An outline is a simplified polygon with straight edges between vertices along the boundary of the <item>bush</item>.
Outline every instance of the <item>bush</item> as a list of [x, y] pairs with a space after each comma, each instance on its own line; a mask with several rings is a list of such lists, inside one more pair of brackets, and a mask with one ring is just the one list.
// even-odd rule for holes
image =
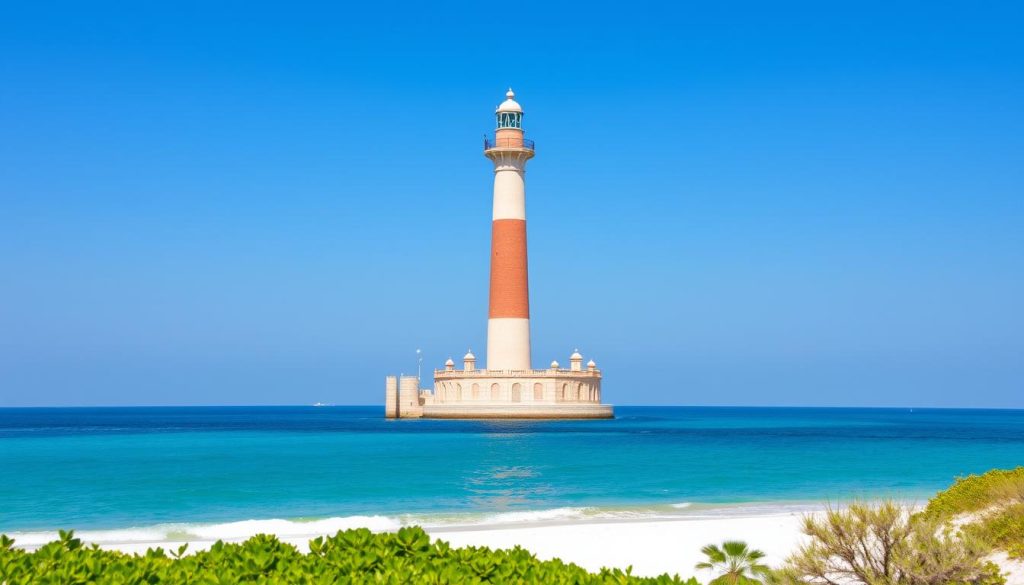
[[365, 529], [342, 531], [331, 537], [311, 540], [309, 554], [302, 554], [293, 546], [268, 535], [257, 535], [239, 544], [215, 543], [209, 550], [186, 555], [184, 546], [169, 555], [160, 548], [148, 550], [144, 555], [133, 555], [86, 546], [70, 532], [61, 532], [60, 540], [47, 544], [32, 553], [14, 547], [11, 538], [0, 536], [0, 583], [9, 584], [177, 584], [222, 585], [238, 583], [258, 583], [270, 585], [387, 584], [538, 583], [561, 584], [668, 584], [699, 585], [695, 579], [684, 581], [677, 577], [642, 578], [630, 575], [631, 570], [605, 569], [596, 574], [559, 560], [541, 561], [524, 549], [496, 550], [478, 547], [452, 548], [442, 541], [432, 541], [422, 529], [409, 527], [394, 533], [374, 534]]
[[938, 493], [930, 502], [922, 514], [923, 517], [945, 521], [959, 519], [963, 524], [963, 532], [988, 543], [991, 547], [1005, 550], [1011, 557], [1024, 559], [1024, 466], [1011, 470], [992, 470], [983, 474], [960, 478], [948, 489]]
[[805, 516], [803, 531], [810, 538], [787, 562], [786, 566], [777, 574], [777, 582], [792, 584], [815, 584], [840, 583], [872, 585], [993, 585], [1005, 582], [995, 564], [983, 560], [990, 550], [986, 544], [966, 535], [954, 535], [938, 521], [922, 517], [913, 517], [902, 507], [890, 501], [875, 505], [853, 504], [846, 510], [828, 509], [823, 516]]
[[929, 502], [924, 512], [926, 516], [945, 520], [960, 514], [982, 511], [992, 507], [1007, 503], [1024, 503], [1024, 466], [1009, 470], [991, 470], [983, 474], [957, 478], [953, 485], [937, 494]]

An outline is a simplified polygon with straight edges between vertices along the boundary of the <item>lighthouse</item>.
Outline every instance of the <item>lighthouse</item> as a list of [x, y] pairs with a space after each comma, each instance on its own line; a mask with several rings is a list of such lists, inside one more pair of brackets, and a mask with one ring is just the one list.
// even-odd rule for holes
[[509, 88], [504, 101], [495, 109], [496, 127], [494, 133], [484, 139], [484, 155], [493, 162], [493, 193], [487, 346], [485, 367], [479, 369], [472, 349], [465, 354], [462, 369], [456, 369], [454, 358], [448, 357], [442, 369], [434, 369], [433, 389], [422, 388], [419, 376], [387, 376], [385, 382], [385, 416], [389, 418], [465, 418], [600, 419], [613, 417], [613, 406], [602, 403], [602, 373], [591, 359], [583, 369], [583, 356], [576, 350], [569, 357], [570, 368], [564, 370], [555, 359], [548, 368], [532, 369], [531, 362], [530, 316], [525, 195], [525, 165], [535, 154], [534, 142], [524, 137], [522, 108]]
[[487, 352], [486, 365], [489, 370], [529, 370], [531, 366], [525, 188], [526, 162], [534, 156], [534, 142], [525, 139], [522, 123], [523, 111], [510, 87], [505, 99], [496, 109], [496, 128], [493, 139], [485, 138], [484, 153], [493, 163], [494, 169]]

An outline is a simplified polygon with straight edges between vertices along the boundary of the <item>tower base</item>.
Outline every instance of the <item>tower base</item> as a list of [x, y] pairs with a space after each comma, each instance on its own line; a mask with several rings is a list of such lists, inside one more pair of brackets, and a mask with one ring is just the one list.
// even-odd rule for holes
[[422, 410], [421, 418], [446, 419], [606, 419], [615, 418], [612, 405], [598, 405], [524, 405], [515, 406], [455, 405], [441, 405], [425, 406]]
[[[601, 403], [601, 372], [595, 369], [581, 370], [552, 369], [545, 370], [435, 370], [434, 390], [412, 390], [419, 384], [405, 377], [396, 384], [394, 377], [388, 378], [386, 415], [391, 418], [486, 419], [605, 419], [614, 417], [613, 406]], [[389, 398], [399, 386], [396, 398]]]

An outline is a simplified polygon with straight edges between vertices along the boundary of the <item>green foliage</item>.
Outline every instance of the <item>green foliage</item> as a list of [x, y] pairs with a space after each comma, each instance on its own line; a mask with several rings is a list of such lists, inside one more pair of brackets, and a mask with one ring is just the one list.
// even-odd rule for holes
[[776, 583], [796, 584], [839, 583], [867, 585], [997, 585], [1005, 582], [995, 565], [984, 560], [990, 549], [987, 544], [968, 535], [952, 533], [942, 522], [922, 516], [912, 516], [908, 510], [893, 502], [884, 502], [876, 505], [856, 503], [844, 510], [830, 509], [823, 516], [805, 516], [803, 530], [808, 539], [787, 561], [786, 566], [776, 574]]
[[923, 514], [931, 518], [946, 519], [961, 514], [981, 511], [1008, 501], [1024, 502], [1024, 465], [1011, 470], [991, 470], [983, 474], [957, 478], [953, 485], [937, 494], [929, 502]]
[[988, 543], [991, 547], [1004, 550], [1012, 557], [1024, 559], [1024, 466], [1009, 470], [992, 470], [982, 474], [960, 478], [948, 489], [938, 493], [929, 503], [921, 516], [946, 521], [964, 515], [970, 515], [962, 528], [964, 533]]
[[0, 584], [38, 583], [44, 585], [66, 585], [91, 583], [115, 585], [191, 584], [200, 585], [223, 585], [239, 583], [257, 583], [265, 585], [397, 584], [482, 584], [487, 583], [606, 584], [699, 585], [698, 581], [663, 575], [652, 579], [631, 576], [631, 570], [603, 569], [596, 574], [559, 560], [541, 561], [522, 548], [495, 550], [479, 547], [453, 548], [443, 541], [432, 542], [423, 529], [410, 527], [394, 533], [374, 534], [365, 529], [349, 530], [311, 540], [308, 555], [270, 535], [257, 535], [240, 544], [215, 543], [207, 550], [188, 555], [184, 546], [168, 554], [158, 547], [140, 555], [132, 555], [86, 546], [70, 532], [60, 532], [60, 539], [30, 553], [13, 547], [12, 539], [0, 535]]
[[719, 574], [709, 585], [758, 585], [762, 583], [762, 579], [770, 575], [770, 568], [760, 562], [764, 555], [762, 551], [749, 548], [745, 542], [739, 541], [726, 541], [721, 546], [710, 544], [703, 547], [700, 551], [706, 556], [707, 560], [696, 565], [696, 569], [707, 569]]
[[991, 510], [983, 514], [975, 521], [964, 525], [962, 529], [964, 532], [987, 542], [994, 548], [1005, 550], [1010, 557], [1024, 559], [1024, 504], [1012, 504], [1003, 507]]

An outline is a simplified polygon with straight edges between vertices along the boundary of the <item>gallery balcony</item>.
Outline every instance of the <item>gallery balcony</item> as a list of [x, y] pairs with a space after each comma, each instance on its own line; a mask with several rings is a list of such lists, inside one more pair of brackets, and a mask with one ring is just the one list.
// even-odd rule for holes
[[484, 150], [499, 149], [521, 149], [531, 151], [535, 151], [535, 144], [533, 140], [527, 139], [520, 136], [506, 136], [498, 137], [485, 135], [484, 140]]

